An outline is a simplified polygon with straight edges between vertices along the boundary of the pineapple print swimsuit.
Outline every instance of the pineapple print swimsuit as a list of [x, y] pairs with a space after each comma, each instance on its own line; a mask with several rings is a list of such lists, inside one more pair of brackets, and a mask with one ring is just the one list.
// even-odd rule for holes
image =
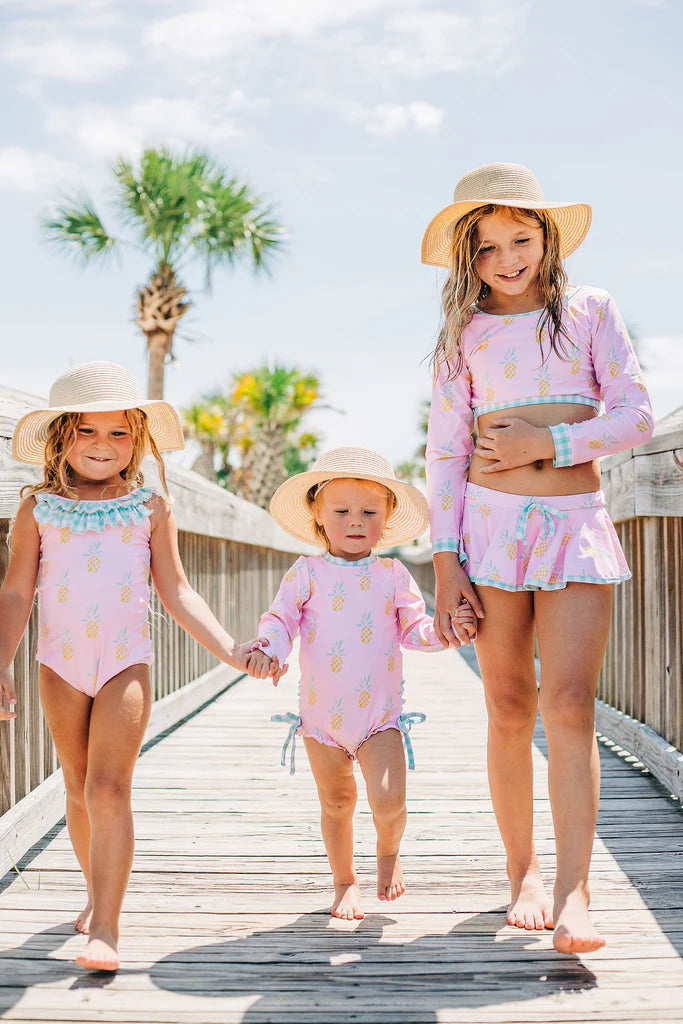
[[258, 633], [270, 642], [265, 652], [285, 663], [298, 631], [300, 635], [300, 659], [299, 715], [273, 716], [290, 724], [290, 733], [283, 749], [283, 764], [288, 743], [291, 739], [291, 772], [294, 767], [294, 737], [297, 732], [327, 745], [340, 747], [353, 759], [360, 745], [374, 733], [392, 728], [404, 733], [409, 767], [413, 767], [412, 749], [408, 735], [411, 725], [425, 717], [419, 713], [403, 714], [403, 687], [401, 647], [427, 651], [443, 650], [416, 583], [399, 560], [374, 556], [351, 562], [328, 554], [313, 557], [300, 557], [285, 575], [270, 610], [261, 617]]
[[148, 623], [150, 547], [150, 509], [146, 503], [152, 498], [152, 490], [140, 488], [127, 495], [104, 501], [78, 501], [50, 493], [37, 493], [34, 514], [40, 533], [39, 602], [39, 639], [36, 658], [75, 688], [94, 698], [109, 679], [133, 664], [151, 664], [154, 660]]
[[434, 382], [427, 443], [427, 479], [433, 551], [456, 551], [472, 582], [508, 590], [559, 589], [572, 581], [603, 584], [619, 582], [631, 576], [618, 539], [607, 512], [603, 492], [548, 497], [510, 494], [467, 482], [467, 473], [474, 446], [475, 418], [485, 413], [548, 403], [583, 404], [604, 412], [583, 422], [550, 426], [555, 446], [554, 467], [567, 467], [639, 445], [650, 438], [654, 423], [649, 399], [628, 333], [612, 298], [602, 290], [585, 286], [569, 289], [563, 304], [563, 324], [569, 336], [564, 357], [551, 350], [545, 329], [539, 346], [538, 328], [539, 312], [502, 316], [476, 311], [461, 336], [462, 370], [451, 380], [448, 366], [442, 365]]

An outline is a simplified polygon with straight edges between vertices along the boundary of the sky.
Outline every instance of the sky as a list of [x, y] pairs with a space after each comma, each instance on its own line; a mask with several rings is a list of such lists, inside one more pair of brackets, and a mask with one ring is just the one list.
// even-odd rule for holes
[[216, 271], [209, 294], [199, 265], [182, 270], [193, 304], [174, 347], [178, 363], [166, 371], [166, 397], [180, 407], [229, 382], [232, 374], [269, 360], [319, 375], [326, 406], [309, 419], [326, 448], [347, 444], [376, 448], [396, 463], [412, 456], [419, 442], [418, 406], [431, 390], [426, 358], [436, 342], [442, 272], [420, 264], [420, 239], [430, 219], [451, 201], [456, 180], [472, 167], [500, 159], [531, 167], [549, 200], [591, 202], [594, 218], [589, 236], [567, 263], [570, 281], [607, 288], [637, 335], [657, 417], [683, 404], [683, 329], [679, 309], [683, 221], [680, 198], [683, 4], [674, 0], [417, 0], [106, 0], [0, 0], [0, 85], [4, 124], [0, 140], [1, 276], [3, 287], [2, 385], [45, 396], [56, 375], [75, 362], [105, 358], [125, 364], [146, 381], [145, 341], [133, 320], [134, 295], [151, 266], [133, 245], [112, 264], [83, 268], [46, 245], [39, 221], [65, 195], [90, 194], [111, 233], [130, 238], [113, 214], [111, 165], [121, 155], [135, 160], [146, 145], [204, 149], [269, 203], [288, 234], [269, 276], [255, 275], [248, 266]]

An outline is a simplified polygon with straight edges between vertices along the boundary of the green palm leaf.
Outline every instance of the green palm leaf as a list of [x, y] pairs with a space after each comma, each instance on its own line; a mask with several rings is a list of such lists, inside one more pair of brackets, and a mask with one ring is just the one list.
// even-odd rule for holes
[[91, 201], [85, 197], [70, 202], [66, 201], [58, 207], [52, 216], [43, 220], [42, 227], [49, 241], [61, 250], [83, 262], [106, 258], [112, 253], [117, 244], [117, 240], [107, 232]]

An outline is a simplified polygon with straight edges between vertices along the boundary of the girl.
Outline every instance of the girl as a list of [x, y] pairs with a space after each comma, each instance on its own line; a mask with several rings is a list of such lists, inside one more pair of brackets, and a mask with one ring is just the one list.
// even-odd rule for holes
[[[299, 715], [278, 716], [293, 723], [282, 754], [297, 732], [302, 734], [319, 794], [323, 838], [334, 880], [333, 917], [350, 920], [364, 917], [353, 859], [353, 813], [357, 797], [352, 762], [359, 760], [377, 833], [377, 894], [380, 900], [394, 900], [406, 890], [399, 860], [399, 846], [406, 822], [404, 736], [410, 768], [414, 766], [408, 732], [412, 723], [425, 719], [423, 715], [402, 714], [403, 688], [400, 646], [417, 650], [443, 650], [416, 584], [398, 559], [378, 558], [372, 549], [405, 543], [424, 532], [428, 519], [426, 499], [416, 488], [396, 480], [389, 462], [373, 451], [341, 447], [320, 457], [311, 470], [288, 479], [276, 492], [269, 507], [275, 520], [294, 537], [326, 549], [316, 557], [300, 557], [285, 575], [271, 609], [262, 617], [259, 630], [269, 640], [269, 650], [283, 666], [298, 631], [301, 637]], [[468, 604], [458, 609], [454, 646], [469, 642], [476, 620]], [[276, 684], [280, 672], [267, 655], [256, 652], [249, 661], [249, 674], [261, 677], [270, 672]]]
[[[449, 268], [443, 291], [443, 323], [434, 355], [435, 373], [427, 452], [429, 497], [436, 578], [435, 630], [444, 643], [454, 644], [450, 618], [464, 596], [480, 615], [477, 648], [489, 715], [488, 763], [491, 795], [506, 851], [511, 893], [508, 923], [527, 929], [554, 928], [554, 946], [563, 953], [582, 953], [605, 945], [589, 918], [588, 872], [598, 804], [599, 768], [594, 728], [594, 697], [610, 625], [612, 585], [631, 576], [600, 492], [599, 456], [640, 444], [651, 436], [653, 423], [649, 401], [626, 329], [610, 295], [596, 288], [568, 286], [562, 260], [577, 248], [589, 229], [591, 210], [586, 204], [546, 202], [536, 178], [523, 166], [501, 163], [483, 166], [464, 176], [455, 188], [454, 203], [433, 218], [423, 239], [422, 262]], [[541, 665], [540, 706], [548, 744], [549, 789], [557, 847], [557, 871], [552, 906], [544, 890], [532, 836], [532, 735], [539, 705], [534, 668], [534, 630], [537, 634]]]
[[236, 668], [245, 669], [252, 643], [238, 645], [222, 628], [200, 596], [190, 588], [179, 559], [175, 521], [169, 503], [142, 486], [141, 460], [148, 450], [155, 456], [165, 492], [165, 472], [159, 451], [184, 447], [182, 428], [176, 412], [167, 402], [142, 400], [135, 378], [125, 368], [109, 362], [92, 362], [72, 367], [52, 385], [49, 409], [33, 411], [18, 421], [13, 438], [13, 455], [18, 461], [44, 465], [44, 481], [25, 490], [13, 527], [11, 560], [0, 596], [0, 686], [11, 705], [17, 703], [10, 668], [32, 607], [36, 585], [41, 599], [38, 653], [41, 703], [65, 777], [68, 830], [88, 887], [88, 901], [74, 925], [90, 939], [77, 961], [83, 968], [117, 970], [118, 921], [132, 863], [134, 838], [131, 810], [131, 779], [150, 713], [150, 665], [153, 659], [148, 618], [150, 572], [164, 607], [182, 627], [218, 658]]

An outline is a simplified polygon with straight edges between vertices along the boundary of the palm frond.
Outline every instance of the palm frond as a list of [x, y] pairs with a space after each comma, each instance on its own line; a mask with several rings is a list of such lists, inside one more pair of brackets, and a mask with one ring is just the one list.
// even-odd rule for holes
[[116, 238], [109, 234], [89, 198], [84, 197], [80, 199], [65, 199], [57, 208], [53, 215], [42, 220], [41, 227], [49, 242], [57, 246], [60, 250], [84, 263], [100, 259], [106, 259], [113, 251], [118, 243]]

